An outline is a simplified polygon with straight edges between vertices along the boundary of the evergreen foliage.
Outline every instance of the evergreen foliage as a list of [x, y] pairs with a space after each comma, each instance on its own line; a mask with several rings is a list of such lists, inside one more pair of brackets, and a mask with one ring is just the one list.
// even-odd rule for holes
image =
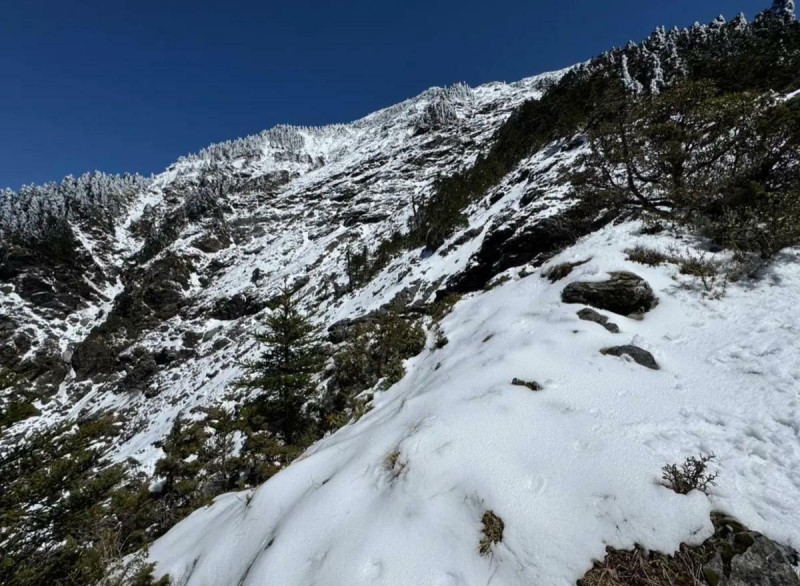
[[149, 187], [151, 179], [136, 175], [110, 175], [93, 171], [77, 177], [68, 176], [59, 183], [52, 182], [41, 185], [25, 185], [17, 193], [9, 189], [0, 190], [0, 235], [17, 238], [26, 241], [45, 241], [52, 226], [59, 226], [69, 221], [87, 221], [90, 226], [111, 229], [116, 218], [120, 217], [124, 208], [136, 194]]
[[[567, 73], [539, 99], [524, 103], [497, 132], [489, 150], [470, 167], [454, 175], [439, 179], [430, 195], [421, 202], [410, 224], [405, 244], [436, 249], [459, 227], [465, 225], [467, 207], [478, 200], [504, 177], [523, 159], [549, 143], [569, 138], [593, 125], [619, 123], [610, 114], [621, 108], [623, 120], [635, 115], [635, 102], [639, 96], [656, 96], [677, 84], [688, 83], [660, 107], [688, 107], [687, 113], [710, 131], [703, 143], [719, 148], [714, 139], [724, 139], [724, 129], [732, 130], [735, 119], [703, 118], [705, 114], [714, 115], [712, 93], [718, 98], [735, 92], [740, 100], [796, 89], [800, 84], [800, 25], [786, 7], [782, 5], [762, 13], [752, 24], [741, 15], [730, 22], [718, 19], [709, 25], [669, 31], [660, 28], [644, 41], [608, 52]], [[703, 94], [703, 113], [688, 102], [696, 91]], [[724, 102], [726, 116], [736, 115], [733, 98]], [[693, 153], [698, 157], [705, 155], [698, 147]], [[637, 197], [632, 189], [627, 196]]]
[[334, 381], [339, 390], [347, 397], [352, 397], [381, 383], [387, 387], [399, 381], [404, 375], [403, 360], [418, 354], [424, 349], [426, 338], [425, 332], [416, 320], [403, 316], [395, 309], [389, 309], [375, 320], [357, 325], [344, 345], [334, 356]]
[[589, 128], [591, 153], [583, 159], [583, 169], [572, 178], [580, 195], [595, 200], [598, 205], [620, 209], [640, 209], [690, 225], [704, 232], [722, 244], [742, 252], [756, 251], [766, 260], [785, 247], [800, 242], [800, 172], [797, 164], [800, 159], [800, 100], [780, 101], [773, 96], [752, 92], [723, 92], [707, 81], [686, 81], [675, 85], [661, 93], [632, 99], [621, 90], [598, 111]]
[[244, 365], [249, 375], [239, 384], [259, 391], [257, 404], [252, 407], [267, 423], [268, 429], [286, 443], [291, 444], [300, 438], [309, 416], [304, 407], [316, 389], [316, 377], [323, 365], [323, 355], [313, 326], [308, 318], [300, 312], [293, 292], [288, 288], [283, 288], [277, 306], [267, 320], [267, 330], [255, 336], [255, 341], [267, 345], [259, 360]]
[[152, 568], [138, 555], [125, 562], [122, 557], [143, 547], [154, 537], [155, 510], [149, 492], [141, 481], [127, 477], [122, 465], [108, 465], [102, 458], [102, 450], [119, 431], [112, 417], [106, 416], [74, 427], [62, 426], [45, 434], [37, 434], [0, 459], [0, 549], [4, 552], [0, 564], [0, 583], [16, 586], [37, 586], [43, 584], [78, 586], [96, 584], [153, 585]]

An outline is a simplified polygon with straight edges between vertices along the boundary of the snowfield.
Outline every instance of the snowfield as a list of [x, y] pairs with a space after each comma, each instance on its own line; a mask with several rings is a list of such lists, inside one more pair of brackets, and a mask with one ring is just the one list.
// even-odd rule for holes
[[[796, 548], [800, 545], [800, 321], [795, 305], [800, 283], [797, 252], [786, 252], [759, 281], [732, 283], [718, 300], [671, 264], [652, 268], [628, 261], [624, 250], [638, 243], [661, 249], [699, 247], [695, 239], [640, 235], [640, 224], [629, 223], [598, 230], [536, 270], [514, 269], [505, 285], [464, 298], [441, 324], [449, 343], [437, 350], [431, 338], [428, 350], [408, 362], [405, 379], [374, 398], [374, 410], [313, 446], [306, 455], [254, 491], [223, 495], [173, 528], [149, 549], [159, 574], [168, 573], [180, 585], [470, 585], [573, 585], [609, 547], [675, 551], [682, 542], [698, 544], [713, 533], [709, 515], [715, 509], [732, 515], [751, 528]], [[560, 293], [570, 281], [602, 280], [618, 269], [632, 271], [647, 280], [660, 302], [640, 321], [604, 312], [622, 331], [616, 335], [575, 315], [583, 306], [562, 303]], [[661, 466], [695, 455], [714, 452], [718, 483], [707, 496], [696, 491], [682, 497], [661, 484]], [[489, 557], [478, 555], [482, 514], [493, 510], [505, 523], [503, 538]], [[600, 348], [631, 343], [651, 351], [662, 369], [654, 371], [624, 359], [599, 354]], [[556, 263], [592, 258], [556, 284], [542, 277], [542, 272]], [[510, 384], [513, 378], [540, 382], [544, 389], [536, 392]]]

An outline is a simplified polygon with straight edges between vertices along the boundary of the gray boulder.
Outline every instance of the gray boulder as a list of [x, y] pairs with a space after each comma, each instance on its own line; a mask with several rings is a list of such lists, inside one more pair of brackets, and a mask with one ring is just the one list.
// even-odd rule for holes
[[657, 305], [658, 301], [648, 283], [633, 273], [623, 271], [611, 273], [610, 280], [595, 282], [575, 282], [568, 285], [562, 292], [562, 301], [571, 304], [583, 304], [622, 315], [640, 314], [650, 310]]
[[611, 323], [607, 317], [590, 308], [585, 308], [576, 313], [581, 320], [593, 322], [603, 326], [608, 331], [615, 334], [620, 332], [619, 328], [615, 323]]
[[615, 356], [619, 357], [623, 356], [628, 356], [633, 359], [636, 363], [654, 370], [660, 370], [659, 366], [651, 353], [643, 349], [633, 345], [624, 345], [601, 349], [601, 354]]
[[716, 532], [709, 542], [715, 551], [704, 571], [708, 582], [714, 586], [800, 586], [800, 578], [796, 569], [799, 562], [797, 552], [773, 541], [761, 534], [748, 529], [730, 517], [717, 516], [714, 520]]

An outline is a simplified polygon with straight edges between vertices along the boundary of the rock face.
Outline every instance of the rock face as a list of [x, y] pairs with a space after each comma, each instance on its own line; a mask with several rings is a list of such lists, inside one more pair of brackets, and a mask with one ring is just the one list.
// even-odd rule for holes
[[590, 308], [585, 308], [576, 313], [581, 320], [593, 322], [603, 326], [607, 330], [612, 333], [619, 333], [619, 327], [615, 324], [609, 321], [607, 317]]
[[638, 364], [654, 370], [659, 370], [660, 368], [655, 359], [650, 352], [633, 345], [624, 345], [601, 349], [602, 355], [618, 356], [616, 357], [628, 356]]
[[210, 317], [223, 321], [230, 321], [256, 314], [266, 307], [266, 303], [264, 303], [247, 295], [239, 293], [229, 298], [220, 298], [216, 303], [213, 309], [210, 313]]
[[796, 569], [800, 563], [797, 552], [773, 541], [759, 533], [748, 530], [735, 520], [728, 517], [720, 516], [714, 518], [716, 531], [710, 542], [716, 551], [704, 570], [709, 583], [715, 586], [800, 586], [800, 577]]
[[491, 227], [483, 241], [481, 247], [473, 257], [471, 265], [461, 274], [455, 276], [448, 284], [448, 290], [458, 293], [467, 293], [479, 290], [484, 287], [498, 274], [510, 268], [532, 263], [536, 266], [541, 265], [554, 255], [577, 241], [580, 237], [600, 228], [611, 219], [606, 217], [597, 218], [593, 211], [583, 206], [576, 206], [563, 214], [551, 216], [528, 224], [525, 218], [515, 223], [500, 219], [495, 226]]
[[648, 311], [657, 305], [658, 301], [649, 285], [640, 277], [631, 272], [613, 272], [609, 280], [597, 282], [573, 282], [562, 291], [562, 300], [566, 303], [583, 304], [622, 315], [640, 314]]

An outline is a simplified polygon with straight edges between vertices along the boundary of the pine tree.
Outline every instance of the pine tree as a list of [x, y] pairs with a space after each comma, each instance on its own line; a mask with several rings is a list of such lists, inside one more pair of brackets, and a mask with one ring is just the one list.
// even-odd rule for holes
[[291, 290], [284, 288], [281, 292], [278, 304], [266, 322], [267, 330], [254, 336], [257, 342], [266, 346], [259, 359], [245, 365], [248, 374], [239, 384], [245, 388], [258, 389], [261, 393], [253, 405], [255, 416], [263, 418], [266, 427], [288, 444], [296, 443], [301, 438], [308, 423], [308, 418], [303, 409], [315, 391], [315, 378], [323, 365], [323, 356], [315, 329], [308, 317], [301, 312]]

